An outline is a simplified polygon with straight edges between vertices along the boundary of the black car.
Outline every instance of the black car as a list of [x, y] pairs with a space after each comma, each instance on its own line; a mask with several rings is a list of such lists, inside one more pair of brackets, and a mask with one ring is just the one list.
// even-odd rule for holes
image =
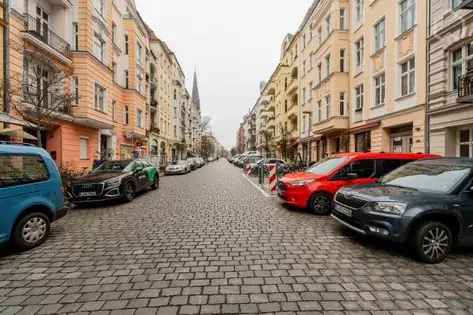
[[122, 199], [128, 202], [133, 200], [137, 192], [149, 189], [157, 189], [159, 186], [159, 173], [156, 168], [146, 161], [142, 160], [127, 160], [125, 161], [107, 161], [102, 164], [89, 175], [80, 178], [71, 184], [71, 192], [72, 198], [71, 202], [77, 204], [95, 202], [116, 199]]
[[332, 216], [339, 222], [352, 230], [365, 235], [378, 237], [408, 245], [412, 248], [420, 260], [427, 263], [438, 263], [444, 261], [454, 245], [473, 245], [473, 160], [465, 159], [447, 158], [443, 159], [414, 162], [401, 167], [385, 176], [378, 184], [367, 185], [341, 189], [336, 195], [334, 209]]

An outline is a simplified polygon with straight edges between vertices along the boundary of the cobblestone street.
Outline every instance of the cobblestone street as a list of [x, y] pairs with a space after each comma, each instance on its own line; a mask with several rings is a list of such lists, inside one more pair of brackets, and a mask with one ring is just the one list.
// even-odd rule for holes
[[400, 248], [381, 242], [366, 241], [339, 227], [328, 217], [318, 217], [299, 211], [288, 211], [274, 198], [266, 198], [243, 178], [240, 170], [221, 160], [188, 175], [162, 178], [160, 191], [143, 194], [130, 204], [118, 204], [77, 209], [53, 226], [52, 235], [43, 246], [28, 252], [3, 254], [0, 260], [0, 314], [42, 314], [65, 313], [98, 314], [238, 314], [246, 313], [325, 314], [473, 314], [473, 250], [458, 249], [445, 263], [433, 266], [417, 263]]

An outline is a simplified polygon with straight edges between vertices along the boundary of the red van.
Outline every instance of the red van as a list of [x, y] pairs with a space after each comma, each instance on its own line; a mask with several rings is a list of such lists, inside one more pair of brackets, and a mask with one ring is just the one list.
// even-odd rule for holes
[[335, 194], [341, 187], [374, 183], [386, 174], [403, 165], [416, 160], [438, 158], [440, 156], [424, 154], [398, 153], [343, 153], [326, 159], [312, 166], [302, 173], [288, 174], [278, 181], [278, 194], [280, 198], [284, 200], [286, 204], [300, 208], [308, 209], [315, 214], [324, 215], [331, 213], [332, 200]]

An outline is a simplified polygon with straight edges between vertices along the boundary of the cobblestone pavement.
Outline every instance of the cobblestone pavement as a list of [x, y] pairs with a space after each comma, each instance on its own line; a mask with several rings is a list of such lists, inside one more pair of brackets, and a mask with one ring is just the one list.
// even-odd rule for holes
[[40, 248], [24, 253], [4, 253], [0, 258], [0, 314], [45, 314], [60, 313], [95, 314], [232, 314], [254, 313], [315, 314], [473, 314], [473, 249], [458, 250], [446, 263], [434, 266], [416, 263], [401, 249], [385, 243], [364, 240], [340, 228], [329, 217], [316, 217], [300, 211], [290, 211], [281, 206], [276, 199], [265, 198], [241, 176], [241, 171], [222, 160], [188, 175], [163, 178], [160, 191], [143, 194], [130, 204], [119, 204], [75, 210], [60, 222], [54, 224], [51, 238]]

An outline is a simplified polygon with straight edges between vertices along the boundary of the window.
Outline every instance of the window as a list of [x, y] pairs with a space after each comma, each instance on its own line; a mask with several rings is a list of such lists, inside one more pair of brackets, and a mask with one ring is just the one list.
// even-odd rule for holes
[[339, 108], [340, 116], [344, 116], [345, 114], [345, 94], [346, 93], [342, 92], [340, 94], [340, 101], [339, 106], [340, 106]]
[[129, 107], [127, 106], [125, 106], [124, 113], [124, 124], [127, 125], [129, 124]]
[[364, 5], [363, 0], [355, 0], [355, 20], [356, 22], [360, 22], [362, 20], [363, 16]]
[[413, 58], [401, 64], [401, 96], [404, 96], [409, 95], [415, 93], [415, 59]]
[[74, 22], [73, 25], [73, 40], [74, 50], [77, 51], [79, 50], [79, 27], [77, 22]]
[[322, 43], [322, 29], [323, 28], [319, 27], [317, 35], [318, 39], [318, 45], [321, 45]]
[[288, 103], [286, 99], [284, 102], [284, 112], [286, 113], [288, 110]]
[[129, 53], [129, 36], [127, 35], [125, 35], [125, 55], [128, 55]]
[[103, 112], [104, 112], [105, 108], [105, 88], [100, 85], [97, 82], [95, 85], [95, 109], [100, 111]]
[[112, 62], [112, 71], [113, 81], [116, 82], [117, 68], [117, 64], [116, 62]]
[[328, 15], [325, 19], [325, 25], [326, 31], [326, 35], [329, 36], [331, 32], [331, 15]]
[[376, 77], [375, 76], [374, 82], [375, 80], [375, 106], [381, 106], [385, 104], [385, 75], [384, 73], [380, 75]]
[[340, 12], [340, 29], [342, 30], [346, 30], [346, 22], [345, 9], [343, 8], [341, 8], [339, 12]]
[[105, 42], [100, 34], [96, 33], [94, 33], [94, 53], [95, 57], [99, 59], [102, 62], [104, 62], [105, 54]]
[[355, 103], [356, 107], [355, 108], [355, 112], [359, 112], [362, 111], [364, 104], [364, 88], [363, 84], [362, 84], [355, 88]]
[[451, 54], [451, 73], [452, 79], [451, 78], [452, 85], [453, 90], [458, 90], [460, 77], [468, 72], [468, 70], [473, 69], [473, 42], [455, 50]]
[[362, 38], [355, 42], [355, 64], [357, 68], [361, 68], [363, 66], [364, 52], [364, 42], [363, 38]]
[[345, 49], [340, 49], [340, 72], [345, 72]]
[[88, 138], [82, 137], [80, 139], [80, 159], [83, 160], [88, 160]]
[[326, 95], [328, 96], [325, 96], [325, 100], [326, 114], [326, 119], [329, 119], [331, 114], [330, 107], [331, 100], [330, 95]]
[[142, 58], [143, 52], [142, 54], [143, 50], [142, 46], [138, 41], [137, 46], [137, 63], [140, 65], [142, 65]]
[[137, 112], [137, 127], [139, 128], [143, 128], [143, 113], [141, 109], [138, 109]]
[[72, 82], [72, 86], [73, 92], [72, 90], [73, 95], [73, 99], [75, 104], [78, 105], [79, 103], [79, 78], [76, 76], [74, 76]]
[[322, 65], [320, 62], [317, 67], [318, 75], [318, 82], [319, 84], [322, 80]]
[[385, 159], [387, 160], [380, 160], [378, 161], [378, 165], [382, 165], [382, 168], [377, 169], [377, 178], [380, 178], [389, 173], [410, 162], [413, 162], [410, 160], [389, 160]]
[[451, 8], [454, 9], [455, 9], [461, 4], [462, 0], [451, 0]]
[[318, 121], [320, 122], [322, 119], [322, 103], [319, 99], [318, 104]]
[[468, 158], [472, 158], [473, 156], [473, 139], [472, 135], [473, 133], [473, 129], [463, 129], [459, 131], [459, 137], [458, 156], [461, 157]]
[[355, 135], [355, 151], [358, 152], [369, 152], [371, 149], [371, 134], [368, 130], [368, 132], [359, 133]]
[[98, 13], [103, 16], [105, 12], [105, 0], [94, 0], [94, 4], [96, 9]]
[[375, 160], [358, 160], [360, 161], [355, 161], [350, 164], [349, 169], [350, 167], [350, 172], [353, 173], [357, 174], [358, 179], [359, 178], [369, 178], [373, 176], [375, 172]]
[[127, 70], [125, 70], [125, 88], [128, 89], [129, 89], [129, 71]]
[[326, 76], [327, 78], [330, 74], [330, 55], [328, 55], [325, 57], [326, 67]]
[[117, 25], [114, 23], [113, 22], [112, 29], [112, 42], [115, 43], [116, 41], [117, 29]]
[[407, 31], [414, 26], [415, 22], [415, 7], [416, 5], [415, 0], [402, 0], [399, 2], [400, 14], [400, 31], [401, 33]]
[[461, 48], [456, 50], [451, 54], [452, 72], [452, 76], [453, 90], [458, 90], [459, 86], [460, 77], [462, 76], [463, 72], [463, 49]]
[[2, 188], [10, 186], [23, 185], [32, 183], [45, 181], [49, 179], [49, 172], [44, 162], [41, 157], [32, 155], [8, 154], [10, 155], [0, 155], [0, 188]]
[[116, 102], [114, 99], [112, 102], [111, 113], [113, 122], [114, 121], [116, 121]]
[[385, 20], [384, 18], [374, 25], [374, 31], [375, 51], [377, 51], [385, 47]]
[[305, 104], [307, 101], [307, 92], [305, 86], [303, 89], [303, 103]]

